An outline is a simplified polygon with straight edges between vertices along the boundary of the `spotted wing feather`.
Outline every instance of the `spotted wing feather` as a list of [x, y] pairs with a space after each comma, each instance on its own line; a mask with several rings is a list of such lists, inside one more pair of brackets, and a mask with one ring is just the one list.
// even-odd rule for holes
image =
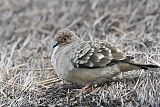
[[126, 55], [118, 48], [115, 48], [117, 47], [111, 45], [110, 43], [106, 42], [98, 42], [100, 41], [96, 42], [97, 41], [93, 42], [86, 42], [82, 43], [80, 47], [76, 50], [74, 55], [73, 56], [72, 60], [71, 60], [74, 66], [78, 67], [89, 68], [93, 68], [104, 67], [111, 63], [111, 62], [113, 59], [116, 60], [122, 60], [126, 59]]

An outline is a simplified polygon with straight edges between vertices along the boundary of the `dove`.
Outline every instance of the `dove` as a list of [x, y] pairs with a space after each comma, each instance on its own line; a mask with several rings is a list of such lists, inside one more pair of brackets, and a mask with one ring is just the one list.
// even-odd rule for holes
[[60, 79], [72, 82], [73, 83], [84, 86], [88, 84], [101, 84], [110, 80], [111, 80], [117, 76], [122, 72], [126, 72], [128, 71], [142, 69], [146, 70], [150, 68], [160, 68], [160, 66], [151, 64], [145, 64], [137, 63], [132, 56], [127, 56], [124, 52], [114, 45], [108, 42], [104, 41], [85, 41], [79, 38], [79, 36], [72, 31], [68, 29], [60, 29], [55, 35], [53, 48], [54, 48], [51, 58], [51, 62], [56, 73]]

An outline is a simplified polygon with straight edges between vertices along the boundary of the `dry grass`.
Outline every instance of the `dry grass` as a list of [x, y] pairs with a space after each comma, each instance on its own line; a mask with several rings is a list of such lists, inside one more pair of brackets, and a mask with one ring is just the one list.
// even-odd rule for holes
[[[160, 74], [159, 70], [149, 70], [145, 72], [143, 70], [139, 71], [134, 71], [123, 74], [123, 76], [128, 75], [125, 79], [107, 84], [106, 85], [94, 88], [91, 92], [82, 95], [79, 93], [80, 89], [72, 84], [65, 86], [61, 82], [56, 76], [50, 62], [52, 50], [53, 37], [58, 28], [68, 28], [79, 34], [82, 39], [86, 40], [105, 39], [115, 44], [132, 56], [136, 57], [139, 62], [160, 64], [160, 0], [100, 0], [102, 1], [94, 0], [1, 0], [0, 3], [0, 106], [5, 107], [29, 107], [27, 106], [34, 107], [39, 105], [62, 106], [108, 106], [112, 107], [121, 106], [137, 106], [160, 107]], [[38, 81], [44, 81], [45, 84], [38, 85]], [[46, 83], [48, 82], [52, 82], [52, 84]]]

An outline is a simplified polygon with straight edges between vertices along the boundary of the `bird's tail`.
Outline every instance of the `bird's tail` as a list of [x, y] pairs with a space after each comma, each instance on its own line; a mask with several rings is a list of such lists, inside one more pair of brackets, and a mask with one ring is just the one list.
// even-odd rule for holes
[[160, 66], [151, 64], [141, 64], [134, 62], [122, 62], [124, 63], [120, 63], [120, 68], [122, 72], [126, 72], [130, 70], [134, 70], [141, 69], [148, 70], [150, 68], [160, 68]]
[[160, 68], [160, 66], [151, 64], [140, 64], [136, 63], [128, 62], [128, 64], [139, 67], [141, 69], [148, 70], [146, 69], [153, 68]]

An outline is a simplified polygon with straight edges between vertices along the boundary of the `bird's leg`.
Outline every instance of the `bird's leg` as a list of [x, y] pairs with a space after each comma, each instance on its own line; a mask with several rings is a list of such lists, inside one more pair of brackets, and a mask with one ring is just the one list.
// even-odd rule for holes
[[[99, 80], [98, 82], [97, 79], [93, 81], [88, 83], [83, 87], [82, 86], [81, 92], [84, 93], [89, 92], [94, 89], [93, 88], [94, 86], [95, 87], [99, 84]], [[92, 86], [93, 86], [93, 87], [92, 87]]]
[[91, 86], [97, 87], [95, 86], [99, 85], [103, 85], [104, 83], [113, 81], [113, 78], [99, 77], [101, 78], [98, 78], [93, 81], [88, 83], [83, 87], [82, 86], [81, 92], [83, 92], [83, 93], [91, 90], [92, 87]]
[[83, 88], [82, 86], [81, 93], [87, 93], [85, 92], [90, 91], [92, 84], [92, 82], [89, 82], [91, 83], [87, 83]]

